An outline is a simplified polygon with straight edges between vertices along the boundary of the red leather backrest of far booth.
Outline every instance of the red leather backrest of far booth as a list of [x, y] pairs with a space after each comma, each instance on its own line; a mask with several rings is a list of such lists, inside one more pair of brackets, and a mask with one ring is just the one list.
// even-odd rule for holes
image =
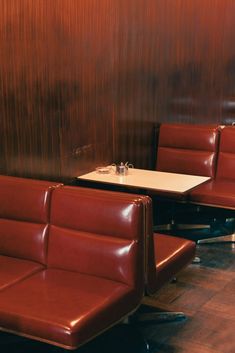
[[216, 179], [230, 179], [234, 180], [235, 178], [235, 127], [231, 126], [227, 126], [221, 129], [221, 133], [219, 149], [218, 165], [217, 168]]
[[124, 283], [131, 286], [143, 280], [144, 236], [144, 208], [142, 199], [148, 198], [136, 195], [131, 195], [107, 191], [76, 187], [64, 187], [54, 191], [52, 196], [51, 211], [51, 223], [49, 239], [48, 256], [48, 267], [69, 270], [106, 278]]
[[217, 158], [219, 133], [217, 126], [211, 125], [201, 125], [179, 124], [162, 124], [160, 128], [159, 140], [157, 154], [157, 160], [156, 169], [160, 171], [170, 172], [195, 175], [214, 177]]
[[47, 238], [47, 234], [49, 218], [49, 211], [51, 192], [56, 183], [29, 179], [5, 176], [0, 176], [0, 255], [4, 255], [31, 260], [44, 264], [46, 260]]

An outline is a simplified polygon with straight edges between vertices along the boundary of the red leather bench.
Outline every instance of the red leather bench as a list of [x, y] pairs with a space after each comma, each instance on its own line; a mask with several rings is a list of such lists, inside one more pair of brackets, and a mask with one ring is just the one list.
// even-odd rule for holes
[[[214, 223], [213, 227], [217, 233], [215, 237], [206, 239], [199, 240], [199, 243], [203, 243], [217, 241], [234, 241], [235, 217], [234, 211], [235, 209], [235, 127], [231, 126], [226, 126], [220, 128], [220, 140], [218, 152], [218, 158], [215, 178], [209, 182], [198, 187], [190, 192], [189, 199], [192, 204], [201, 206], [210, 210], [212, 215], [214, 218]], [[217, 230], [220, 227], [220, 223], [221, 223], [223, 229], [219, 234]]]
[[[186, 205], [180, 206], [177, 199], [173, 196], [170, 200], [174, 206], [171, 210], [174, 220], [176, 228], [181, 226], [182, 222], [187, 223], [189, 217], [191, 223], [200, 223], [206, 220], [216, 225], [217, 218], [225, 221], [226, 217], [234, 217], [231, 212], [224, 210], [235, 210], [235, 204], [235, 128], [231, 126], [199, 125], [179, 124], [162, 124], [160, 128], [157, 156], [156, 169], [162, 171], [200, 175], [212, 177], [210, 181], [199, 186], [190, 191], [186, 199]], [[169, 204], [167, 204], [168, 218], [169, 220]], [[198, 228], [200, 224], [194, 225]]]
[[195, 242], [186, 239], [153, 232], [152, 202], [150, 198], [146, 197], [144, 201], [145, 209], [145, 243], [146, 241], [145, 250], [145, 279], [146, 277], [145, 286], [145, 294], [150, 296], [157, 292], [163, 285], [167, 283], [179, 272], [192, 262], [194, 258], [196, 247]]
[[206, 205], [215, 207], [219, 207], [231, 209], [235, 209], [235, 127], [227, 126], [222, 128], [220, 132], [220, 139], [216, 176], [213, 180], [196, 188], [196, 189], [191, 191], [190, 196], [190, 201], [194, 203]]
[[49, 182], [18, 178], [0, 176], [0, 326], [0, 330], [12, 333], [70, 349], [78, 347], [131, 314], [142, 302], [144, 295], [153, 294], [193, 259], [195, 251], [195, 243], [188, 240], [153, 233], [151, 201], [150, 197], [77, 187], [71, 187]]
[[60, 187], [56, 184], [1, 176], [0, 181], [0, 328], [2, 330], [60, 346], [69, 349], [74, 349], [115, 324], [137, 308], [143, 298], [144, 288], [144, 203], [145, 197], [72, 187]]
[[[152, 296], [162, 287], [167, 283], [168, 283], [182, 270], [193, 261], [195, 256], [196, 244], [194, 241], [174, 236], [171, 236], [159, 233], [153, 233], [152, 203], [149, 198], [145, 201], [146, 207], [145, 223], [146, 255], [145, 260], [146, 266], [145, 296], [143, 303], [149, 306], [152, 306], [152, 301], [147, 297]], [[155, 312], [145, 313], [137, 311], [134, 315], [134, 321], [148, 321], [161, 322], [186, 319], [184, 313], [180, 312]]]
[[198, 125], [176, 124], [162, 124], [160, 128], [157, 153], [156, 170], [166, 172], [206, 176], [213, 178], [215, 174], [219, 136], [218, 131], [218, 127], [214, 125]]
[[[206, 176], [213, 178], [215, 177], [216, 166], [218, 150], [219, 134], [218, 126], [214, 125], [201, 125], [179, 124], [162, 124], [159, 131], [155, 170], [166, 172]], [[179, 223], [191, 223], [191, 220], [186, 219], [189, 214], [188, 209], [185, 213], [185, 206], [180, 203], [188, 201], [188, 194], [179, 194], [163, 195], [151, 191], [150, 195], [153, 199], [154, 207], [154, 222], [156, 229], [165, 230], [171, 230], [173, 224], [174, 230], [179, 227]], [[196, 213], [196, 207], [194, 207], [193, 212]], [[162, 203], [159, 208], [159, 201]], [[181, 219], [181, 214], [183, 214], [183, 219]]]
[[43, 269], [46, 265], [48, 228], [51, 196], [52, 190], [59, 184], [42, 181], [32, 181], [29, 179], [18, 178], [5, 176], [0, 176], [0, 291], [18, 282]]

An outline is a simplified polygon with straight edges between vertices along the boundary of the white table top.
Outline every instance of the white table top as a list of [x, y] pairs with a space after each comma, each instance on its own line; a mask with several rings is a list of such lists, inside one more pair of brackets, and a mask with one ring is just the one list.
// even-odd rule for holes
[[117, 175], [114, 170], [107, 174], [98, 173], [97, 171], [90, 172], [90, 173], [79, 176], [78, 179], [96, 182], [109, 183], [117, 185], [127, 186], [141, 188], [146, 189], [163, 191], [183, 194], [195, 187], [211, 179], [210, 177], [181, 174], [163, 172], [140, 169], [133, 168], [129, 168], [127, 175], [123, 176]]

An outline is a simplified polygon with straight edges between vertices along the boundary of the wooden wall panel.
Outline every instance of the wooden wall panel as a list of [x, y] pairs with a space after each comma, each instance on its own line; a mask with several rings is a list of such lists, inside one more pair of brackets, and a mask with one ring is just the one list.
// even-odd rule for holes
[[112, 0], [10, 0], [0, 0], [0, 43], [1, 47], [0, 66], [0, 112], [3, 132], [1, 140], [1, 171], [9, 174], [43, 178], [66, 179], [81, 173], [99, 163], [105, 163], [112, 159], [113, 109], [113, 74], [115, 47], [113, 39], [116, 22], [116, 13]]
[[[119, 59], [119, 76], [117, 114], [118, 118], [119, 132], [117, 142], [118, 159], [131, 160], [136, 166], [150, 168], [152, 162], [151, 153], [152, 149], [151, 124], [158, 122], [216, 123], [234, 120], [234, 76], [235, 64], [234, 60], [235, 14], [235, 3], [231, 0], [130, 0], [126, 2], [122, 0], [120, 4]], [[131, 131], [125, 133], [131, 126]]]
[[235, 4], [233, 0], [37, 0], [0, 0], [0, 115], [1, 127], [0, 150], [0, 173], [59, 180], [68, 180], [77, 175], [92, 169], [99, 164], [122, 161], [129, 161], [137, 167], [153, 168], [153, 124], [164, 122], [214, 123], [231, 122], [235, 119]]

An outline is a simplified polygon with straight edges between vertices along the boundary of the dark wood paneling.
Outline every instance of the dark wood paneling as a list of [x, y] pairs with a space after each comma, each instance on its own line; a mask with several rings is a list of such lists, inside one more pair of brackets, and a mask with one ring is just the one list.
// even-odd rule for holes
[[47, 0], [0, 0], [0, 43], [1, 47], [0, 66], [0, 112], [2, 124], [1, 153], [1, 171], [9, 174], [45, 178], [62, 179], [71, 177], [93, 167], [96, 163], [107, 162], [112, 159], [113, 107], [113, 73], [115, 49], [113, 39], [116, 22], [116, 13], [112, 0]]
[[130, 160], [137, 166], [151, 168], [150, 158], [152, 147], [152, 141], [149, 129], [151, 122], [219, 123], [225, 121], [231, 121], [235, 117], [234, 98], [235, 48], [233, 44], [235, 39], [235, 3], [230, 0], [131, 0], [127, 2], [123, 0], [120, 4], [119, 59], [119, 74], [117, 114], [120, 127], [117, 142], [118, 158]]
[[235, 117], [235, 4], [233, 0], [74, 0], [0, 0], [0, 109], [1, 123], [0, 172], [14, 175], [65, 180], [92, 169], [99, 164], [122, 161], [129, 161], [137, 167], [153, 168], [153, 127], [155, 123], [170, 122], [209, 123], [232, 122]]

